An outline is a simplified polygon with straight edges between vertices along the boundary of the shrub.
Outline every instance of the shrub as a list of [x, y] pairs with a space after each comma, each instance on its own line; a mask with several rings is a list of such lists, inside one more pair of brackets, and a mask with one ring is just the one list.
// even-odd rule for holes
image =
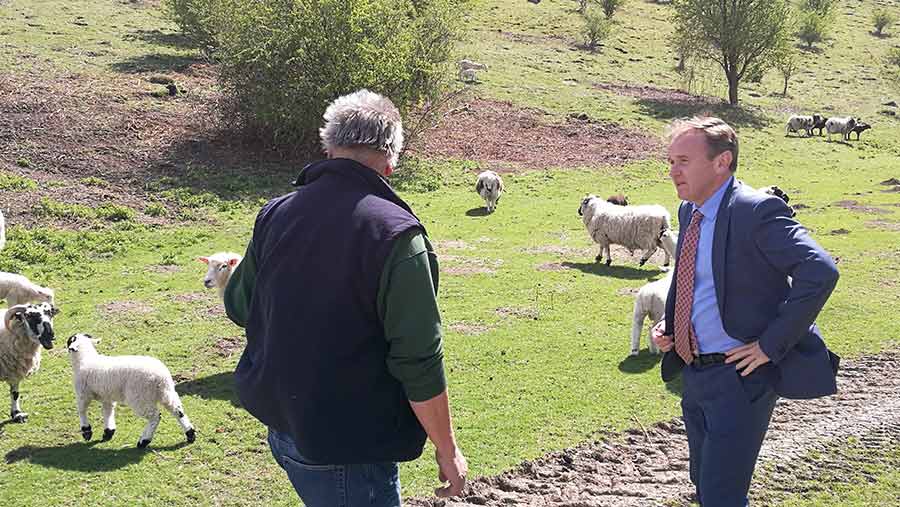
[[824, 17], [814, 12], [809, 12], [801, 16], [798, 25], [797, 37], [805, 43], [806, 43], [808, 48], [812, 48], [813, 44], [817, 42], [821, 42], [825, 38], [827, 29], [827, 23]]
[[459, 3], [454, 0], [322, 0], [315, 2], [221, 0], [223, 27], [217, 38], [219, 45], [217, 57], [221, 64], [220, 74], [228, 116], [251, 131], [280, 146], [307, 147], [316, 140], [325, 106], [334, 98], [365, 87], [388, 96], [405, 116], [414, 108], [440, 96], [450, 75], [448, 65], [457, 26]]
[[585, 38], [587, 47], [593, 50], [601, 42], [608, 37], [611, 31], [611, 23], [602, 15], [600, 10], [591, 8], [584, 15], [585, 25], [583, 29], [583, 34]]
[[31, 179], [19, 176], [0, 172], [0, 190], [33, 190], [37, 189], [37, 183]]
[[887, 53], [886, 61], [888, 65], [893, 66], [900, 67], [900, 48], [894, 47]]
[[129, 207], [113, 204], [103, 204], [96, 209], [98, 218], [113, 222], [126, 221], [130, 221], [134, 219], [136, 213]]
[[162, 204], [158, 203], [149, 203], [145, 208], [144, 213], [149, 216], [154, 217], [160, 217], [166, 215], [166, 208]]
[[876, 35], [882, 35], [883, 30], [894, 23], [896, 21], [896, 17], [890, 12], [883, 8], [874, 10], [872, 19], [875, 29]]
[[600, 0], [600, 4], [603, 11], [608, 19], [611, 19], [615, 13], [615, 12], [619, 10], [625, 2], [625, 0]]
[[222, 11], [222, 0], [164, 0], [164, 6], [167, 13], [179, 26], [187, 39], [203, 52], [208, 55], [214, 51], [217, 45], [216, 40], [219, 30], [218, 26], [221, 21], [219, 17]]

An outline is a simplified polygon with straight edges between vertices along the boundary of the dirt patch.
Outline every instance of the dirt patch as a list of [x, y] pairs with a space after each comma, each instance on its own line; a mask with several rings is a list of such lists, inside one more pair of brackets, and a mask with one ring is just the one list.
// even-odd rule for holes
[[569, 119], [562, 123], [555, 123], [547, 118], [548, 114], [537, 109], [515, 107], [510, 102], [492, 101], [468, 96], [450, 106], [436, 125], [424, 132], [409, 149], [421, 156], [436, 156], [480, 161], [484, 166], [503, 172], [525, 169], [560, 167], [588, 167], [626, 164], [633, 161], [662, 156], [662, 144], [657, 138], [639, 131], [623, 128], [616, 124]]
[[[688, 453], [684, 426], [680, 418], [674, 420], [628, 430], [574, 448], [552, 453], [498, 476], [477, 478], [471, 482], [461, 498], [450, 501], [431, 498], [410, 499], [406, 504], [419, 507], [458, 507], [479, 505], [496, 506], [640, 507], [659, 505], [689, 506], [693, 491], [688, 476]], [[775, 505], [761, 500], [771, 485], [788, 484], [769, 471], [772, 466], [786, 476], [799, 469], [807, 469], [811, 477], [818, 477], [835, 467], [839, 469], [845, 465], [816, 458], [843, 446], [851, 436], [866, 450], [877, 452], [882, 447], [900, 445], [900, 377], [895, 366], [900, 357], [900, 352], [894, 351], [843, 363], [838, 379], [839, 393], [834, 396], [812, 400], [779, 400], [760, 457], [760, 464], [753, 485], [766, 484], [765, 488], [751, 488], [751, 504]]]
[[505, 39], [518, 43], [533, 44], [539, 44], [544, 45], [552, 41], [562, 42], [573, 45], [578, 42], [573, 38], [567, 37], [561, 34], [552, 34], [548, 35], [538, 34], [527, 34], [521, 33], [500, 31], [500, 35]]
[[560, 256], [586, 256], [590, 255], [591, 250], [586, 248], [580, 248], [552, 245], [542, 245], [542, 246], [523, 248], [521, 251], [526, 254], [534, 255], [553, 254]]
[[171, 274], [180, 271], [180, 267], [177, 265], [152, 265], [148, 267], [149, 271], [157, 273], [167, 274]]
[[880, 220], [875, 220], [873, 221], [868, 221], [864, 224], [869, 227], [874, 228], [892, 231], [896, 231], [900, 232], [900, 222], [896, 222]]
[[195, 302], [200, 301], [207, 302], [212, 302], [214, 298], [214, 292], [193, 292], [191, 293], [177, 294], [172, 297], [172, 301], [180, 303], [187, 302]]
[[535, 269], [539, 271], [561, 271], [571, 269], [570, 267], [557, 262], [549, 262], [538, 265]]
[[482, 266], [450, 266], [452, 267], [442, 268], [442, 271], [450, 275], [463, 276], [483, 274], [495, 274], [497, 270]]
[[240, 336], [230, 336], [232, 337], [217, 338], [213, 348], [218, 356], [225, 358], [229, 357], [242, 350], [246, 343], [244, 338]]
[[476, 335], [484, 333], [491, 329], [490, 327], [482, 324], [476, 324], [461, 322], [449, 324], [448, 328], [453, 331], [465, 335]]
[[433, 245], [436, 251], [452, 249], [465, 250], [473, 249], [475, 248], [464, 241], [460, 240], [445, 240], [443, 241], [435, 241]]
[[838, 228], [840, 229], [835, 229], [830, 231], [830, 234], [835, 235], [842, 235], [849, 234], [851, 231], [847, 229], [843, 228]]
[[497, 259], [493, 260], [450, 255], [443, 255], [438, 258], [443, 262], [441, 271], [448, 274], [455, 275], [494, 274], [503, 263], [503, 259]]
[[511, 317], [538, 320], [539, 316], [539, 312], [536, 308], [526, 307], [502, 307], [495, 310], [497, 314], [503, 317]]
[[99, 306], [102, 312], [108, 315], [120, 314], [124, 313], [147, 314], [151, 313], [155, 311], [154, 307], [144, 302], [124, 300], [122, 301], [116, 301]]
[[681, 90], [673, 89], [660, 88], [644, 85], [630, 85], [603, 83], [595, 83], [594, 87], [600, 89], [619, 95], [660, 102], [683, 105], [720, 105], [724, 103], [723, 99], [716, 97], [703, 96], [691, 94]]
[[864, 213], [879, 214], [888, 214], [895, 213], [891, 210], [888, 210], [881, 208], [870, 206], [861, 205], [858, 201], [852, 200], [843, 200], [834, 203], [833, 205], [836, 206], [853, 211]]

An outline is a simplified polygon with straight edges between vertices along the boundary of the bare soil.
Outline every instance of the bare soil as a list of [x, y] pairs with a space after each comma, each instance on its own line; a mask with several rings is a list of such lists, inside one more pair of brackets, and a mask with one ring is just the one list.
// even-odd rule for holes
[[675, 89], [661, 88], [645, 85], [632, 85], [601, 83], [596, 83], [594, 86], [599, 89], [605, 90], [618, 95], [673, 104], [690, 105], [720, 105], [725, 102], [720, 98], [696, 95], [680, 90]]
[[[688, 476], [688, 453], [683, 422], [679, 418], [647, 427], [641, 426], [522, 464], [512, 471], [493, 477], [480, 477], [470, 482], [462, 497], [451, 500], [416, 498], [406, 501], [407, 505], [422, 507], [500, 506], [617, 507], [672, 505], [689, 506], [694, 494]], [[838, 378], [839, 394], [814, 400], [779, 400], [761, 453], [750, 501], [769, 505], [772, 498], [814, 490], [817, 477], [847, 463], [822, 458], [842, 452], [850, 437], [858, 443], [857, 453], [869, 454], [856, 462], [859, 467], [876, 460], [887, 449], [900, 448], [900, 376], [895, 372], [900, 352], [895, 350], [842, 363]], [[803, 470], [810, 481], [789, 480], [794, 470]]]

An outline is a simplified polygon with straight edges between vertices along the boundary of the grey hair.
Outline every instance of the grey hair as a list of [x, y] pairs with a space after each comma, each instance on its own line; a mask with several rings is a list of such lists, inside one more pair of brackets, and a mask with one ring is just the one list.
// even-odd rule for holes
[[732, 173], [736, 172], [738, 160], [739, 146], [737, 135], [733, 128], [720, 118], [708, 116], [696, 116], [677, 120], [669, 127], [668, 138], [670, 142], [682, 134], [689, 131], [697, 131], [704, 135], [707, 145], [707, 158], [711, 160], [721, 153], [728, 151], [732, 152], [732, 160], [729, 168]]
[[346, 147], [361, 146], [385, 153], [389, 158], [392, 166], [396, 166], [399, 155], [403, 147], [404, 137], [400, 113], [396, 106], [387, 98], [364, 88], [350, 94], [339, 97], [328, 106], [323, 116], [325, 123], [319, 132], [324, 150], [329, 151], [336, 147]]

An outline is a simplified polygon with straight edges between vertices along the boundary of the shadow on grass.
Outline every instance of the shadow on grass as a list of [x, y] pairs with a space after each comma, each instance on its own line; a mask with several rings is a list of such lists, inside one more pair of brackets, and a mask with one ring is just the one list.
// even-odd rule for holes
[[201, 378], [180, 383], [176, 385], [176, 391], [182, 396], [197, 396], [203, 399], [213, 399], [229, 401], [234, 407], [241, 407], [241, 404], [237, 396], [234, 384], [234, 376], [232, 372], [228, 371]]
[[135, 448], [136, 440], [131, 447], [120, 448], [124, 443], [115, 438], [108, 442], [101, 442], [97, 440], [86, 442], [75, 442], [63, 446], [47, 447], [41, 447], [26, 445], [8, 452], [5, 457], [6, 464], [12, 464], [21, 461], [25, 461], [45, 467], [63, 470], [89, 472], [113, 471], [139, 462], [151, 451], [173, 451], [190, 444], [184, 441], [168, 446], [155, 446], [152, 442], [148, 449]]
[[153, 45], [169, 47], [180, 49], [195, 49], [196, 47], [189, 38], [180, 33], [167, 33], [155, 28], [154, 30], [136, 30], [124, 36], [124, 40], [139, 40]]
[[486, 216], [490, 214], [484, 206], [479, 206], [466, 211], [466, 216], [473, 217], [482, 217]]
[[646, 280], [651, 279], [664, 272], [653, 268], [637, 268], [617, 265], [608, 267], [605, 263], [587, 262], [582, 263], [565, 261], [560, 264], [563, 266], [572, 269], [576, 269], [585, 273], [603, 276], [610, 276], [616, 278], [635, 280], [637, 279]]
[[660, 361], [662, 356], [657, 354], [650, 353], [648, 349], [640, 350], [638, 356], [629, 356], [620, 362], [618, 367], [621, 372], [626, 373], [642, 373], [654, 368]]
[[762, 112], [739, 106], [732, 106], [726, 102], [722, 101], [692, 100], [663, 100], [643, 98], [635, 101], [642, 113], [658, 119], [668, 120], [699, 115], [706, 115], [718, 117], [736, 127], [743, 127], [764, 128], [769, 122], [769, 118]]
[[132, 73], [155, 72], [183, 72], [193, 64], [204, 62], [204, 59], [198, 56], [190, 56], [153, 53], [126, 59], [122, 61], [111, 64], [111, 69], [116, 72], [132, 74]]

